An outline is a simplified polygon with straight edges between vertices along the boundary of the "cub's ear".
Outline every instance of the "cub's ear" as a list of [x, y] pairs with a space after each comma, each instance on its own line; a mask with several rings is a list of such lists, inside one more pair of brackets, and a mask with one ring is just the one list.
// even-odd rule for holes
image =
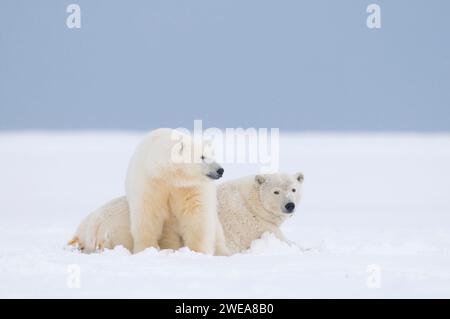
[[171, 160], [174, 163], [182, 163], [184, 162], [183, 155], [184, 144], [180, 141], [173, 145], [173, 146], [170, 152]]
[[297, 180], [298, 182], [302, 183], [304, 181], [304, 177], [303, 173], [299, 172], [294, 175], [294, 176]]
[[264, 183], [265, 181], [265, 179], [263, 175], [256, 175], [255, 177], [255, 181], [260, 185]]
[[213, 145], [212, 140], [208, 139], [205, 139], [203, 142], [204, 147], [211, 148], [212, 148]]
[[179, 155], [182, 155], [183, 153], [184, 148], [184, 144], [181, 140], [181, 142], [177, 143], [177, 147], [178, 149]]
[[211, 140], [204, 140], [203, 143], [203, 151], [204, 153], [209, 155], [214, 156], [214, 149], [213, 144]]

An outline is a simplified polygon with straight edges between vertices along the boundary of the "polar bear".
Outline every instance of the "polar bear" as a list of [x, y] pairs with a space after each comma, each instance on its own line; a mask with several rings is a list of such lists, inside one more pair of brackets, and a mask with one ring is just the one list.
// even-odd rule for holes
[[212, 180], [221, 178], [224, 172], [223, 168], [214, 161], [212, 147], [188, 135], [172, 129], [158, 129], [149, 133], [138, 146], [130, 162], [126, 178], [125, 187], [130, 213], [130, 228], [133, 240], [133, 249], [135, 253], [150, 247], [159, 248], [158, 243], [162, 236], [165, 220], [172, 219], [173, 233], [174, 240], [181, 238], [187, 247], [194, 251], [209, 254], [214, 254], [216, 226], [217, 220], [217, 205], [216, 188]]
[[218, 198], [218, 208], [219, 216], [225, 237], [227, 246], [231, 254], [237, 253], [249, 249], [253, 241], [260, 238], [266, 232], [272, 233], [281, 240], [289, 243], [280, 229], [282, 223], [293, 215], [302, 193], [302, 187], [304, 176], [301, 172], [293, 175], [285, 174], [268, 174], [244, 177], [239, 179], [226, 182], [218, 186], [217, 194]]
[[[275, 174], [259, 175], [242, 178], [224, 183], [218, 187], [218, 208], [219, 220], [216, 225], [215, 255], [227, 255], [244, 251], [250, 247], [252, 241], [260, 238], [263, 233], [272, 232], [280, 239], [287, 242], [279, 227], [283, 221], [292, 216], [302, 193], [303, 173], [298, 173], [294, 175], [282, 174]], [[122, 245], [132, 252], [133, 246], [129, 225], [129, 210], [127, 198], [123, 196], [108, 203], [90, 215], [82, 222], [70, 244], [77, 244], [83, 252], [90, 252], [106, 248], [111, 249], [118, 245]], [[163, 249], [177, 249], [183, 246], [182, 238], [176, 234], [177, 224], [173, 217], [169, 217], [164, 224], [162, 236], [158, 242], [159, 247]]]
[[105, 248], [111, 249], [117, 246], [122, 245], [131, 252], [133, 251], [133, 239], [131, 235], [130, 228], [129, 207], [127, 199], [123, 196], [115, 199], [107, 203], [86, 217], [81, 223], [77, 229], [75, 234], [69, 244], [78, 247], [83, 253], [91, 253], [103, 250]]

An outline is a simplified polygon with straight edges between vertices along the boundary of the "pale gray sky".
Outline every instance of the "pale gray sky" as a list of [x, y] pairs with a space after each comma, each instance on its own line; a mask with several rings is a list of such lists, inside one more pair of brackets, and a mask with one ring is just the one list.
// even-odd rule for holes
[[[0, 0], [0, 130], [40, 129], [149, 129], [162, 126], [191, 128], [193, 119], [202, 119], [206, 127], [278, 127], [285, 130], [363, 130], [450, 131], [450, 0], [430, 0], [361, 1], [355, 0], [191, 0], [135, 0], [62, 1], [58, 0]], [[372, 31], [366, 27], [366, 6], [374, 2], [381, 6], [382, 29]], [[77, 2], [81, 7], [82, 28], [77, 30], [66, 28], [66, 6]]]

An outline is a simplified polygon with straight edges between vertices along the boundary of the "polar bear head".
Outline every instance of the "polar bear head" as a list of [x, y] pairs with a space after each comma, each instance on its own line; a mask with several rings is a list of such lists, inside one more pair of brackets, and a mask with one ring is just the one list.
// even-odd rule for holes
[[190, 184], [196, 181], [215, 180], [220, 178], [223, 176], [224, 170], [216, 161], [214, 157], [214, 150], [212, 143], [197, 139], [188, 134], [181, 133], [174, 130], [171, 139], [173, 142], [170, 152], [170, 168], [177, 175], [176, 180], [182, 183], [188, 182]]
[[293, 175], [283, 174], [273, 174], [255, 175], [255, 182], [259, 192], [259, 196], [261, 203], [265, 210], [277, 215], [286, 216], [293, 214], [302, 194], [302, 185], [304, 178], [303, 173], [297, 173]]

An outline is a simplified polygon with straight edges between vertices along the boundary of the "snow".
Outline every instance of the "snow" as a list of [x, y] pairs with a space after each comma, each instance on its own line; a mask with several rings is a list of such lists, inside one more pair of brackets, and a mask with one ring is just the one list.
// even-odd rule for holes
[[[96, 208], [112, 198], [123, 194], [123, 183], [128, 161], [142, 133], [107, 132], [61, 133], [61, 132], [0, 133], [0, 298], [29, 297], [91, 298], [95, 297], [156, 298], [333, 298], [337, 297], [380, 298], [450, 297], [450, 134], [322, 134], [316, 133], [282, 134], [280, 144], [280, 171], [290, 172], [303, 171], [305, 175], [304, 195], [296, 215], [283, 225], [284, 234], [296, 244], [289, 245], [268, 234], [257, 240], [247, 252], [230, 257], [213, 257], [192, 252], [185, 248], [179, 251], [149, 249], [134, 256], [121, 247], [100, 254], [84, 255], [65, 246], [81, 219]], [[256, 165], [225, 165], [225, 180], [258, 173]], [[80, 275], [79, 287], [73, 282], [78, 269]]]

